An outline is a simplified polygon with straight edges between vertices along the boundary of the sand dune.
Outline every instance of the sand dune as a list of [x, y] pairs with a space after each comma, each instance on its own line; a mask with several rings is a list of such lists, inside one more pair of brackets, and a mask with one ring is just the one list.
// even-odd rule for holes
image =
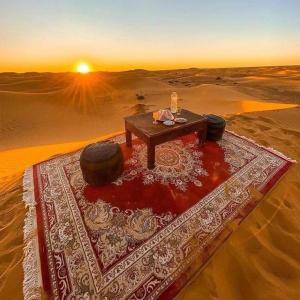
[[[275, 148], [300, 162], [300, 108], [294, 106], [299, 104], [300, 67], [289, 67], [240, 68], [232, 69], [195, 69], [151, 72], [143, 70], [112, 73], [98, 72], [85, 77], [72, 74], [32, 73], [21, 74], [7, 73], [0, 74], [0, 229], [0, 262], [0, 299], [22, 299], [22, 288], [23, 224], [25, 209], [22, 201], [22, 173], [25, 167], [43, 160], [51, 156], [77, 149], [104, 136], [123, 129], [123, 117], [130, 114], [157, 109], [168, 106], [171, 91], [175, 90], [179, 93], [182, 107], [201, 113], [216, 113], [226, 116], [228, 128], [253, 139], [263, 145]], [[238, 228], [232, 228], [234, 233], [221, 247], [205, 267], [177, 297], [181, 299], [210, 299], [300, 299], [300, 265], [299, 261], [300, 243], [299, 201], [300, 197], [300, 168], [298, 164], [293, 167]], [[144, 95], [144, 100], [138, 100], [135, 94]]]
[[108, 84], [110, 85], [117, 90], [154, 90], [167, 89], [171, 87], [169, 85], [165, 83], [151, 78], [145, 77], [140, 77], [139, 75], [135, 74], [126, 74], [126, 73], [119, 76], [114, 77], [108, 80]]
[[[175, 88], [181, 98], [180, 105], [199, 113], [205, 113], [214, 112], [222, 115], [260, 110], [286, 108], [291, 106], [280, 103], [275, 104], [270, 101], [266, 103], [263, 99], [249, 95], [239, 90], [236, 86], [207, 83], [199, 85], [195, 76], [191, 76], [188, 69], [186, 74], [182, 70], [173, 72], [179, 78], [189, 76], [191, 82], [195, 80], [197, 84], [190, 87], [169, 85], [164, 79], [165, 73], [143, 71], [116, 73], [95, 73], [84, 76], [69, 73], [61, 74], [25, 74], [10, 76], [15, 80], [9, 80], [9, 76], [0, 76], [0, 88], [1, 110], [0, 150], [6, 150], [41, 145], [79, 141], [89, 139], [123, 129], [123, 117], [130, 114], [153, 110], [168, 106], [170, 101], [170, 94]], [[138, 100], [136, 95], [142, 95], [144, 99]], [[172, 71], [167, 71], [168, 76], [172, 76]]]

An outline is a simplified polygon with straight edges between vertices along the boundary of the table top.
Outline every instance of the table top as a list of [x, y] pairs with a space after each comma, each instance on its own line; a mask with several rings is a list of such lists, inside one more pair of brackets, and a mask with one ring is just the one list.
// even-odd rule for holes
[[207, 118], [205, 117], [184, 109], [182, 109], [181, 114], [177, 117], [182, 117], [187, 119], [187, 122], [182, 124], [176, 123], [171, 126], [167, 126], [158, 120], [158, 124], [153, 124], [153, 118], [152, 116], [153, 112], [151, 112], [125, 117], [125, 121], [138, 130], [142, 132], [146, 135], [150, 137], [158, 135], [176, 131], [190, 126], [202, 123], [207, 121]]

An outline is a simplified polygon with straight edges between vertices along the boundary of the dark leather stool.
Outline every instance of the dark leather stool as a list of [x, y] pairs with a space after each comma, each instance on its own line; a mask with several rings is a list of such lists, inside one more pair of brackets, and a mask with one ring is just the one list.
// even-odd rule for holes
[[123, 170], [123, 157], [120, 145], [112, 142], [106, 141], [104, 142], [99, 142], [92, 144], [88, 145], [82, 152], [80, 158], [80, 165], [82, 172], [84, 180], [88, 183], [93, 186], [97, 186], [109, 183], [115, 180], [122, 174]]
[[221, 117], [220, 117], [216, 115], [210, 114], [206, 116], [208, 120], [207, 135], [207, 140], [210, 140], [217, 141], [221, 139], [223, 135], [225, 128], [226, 124], [225, 120]]

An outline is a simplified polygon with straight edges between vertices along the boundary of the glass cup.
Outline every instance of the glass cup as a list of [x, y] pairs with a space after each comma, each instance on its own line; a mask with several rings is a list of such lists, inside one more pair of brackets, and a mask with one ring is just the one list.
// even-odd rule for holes
[[181, 111], [182, 109], [179, 105], [177, 108], [177, 114], [178, 116], [181, 115]]
[[152, 116], [154, 120], [153, 123], [154, 124], [158, 124], [157, 120], [159, 119], [159, 112], [155, 111], [157, 112], [153, 112]]

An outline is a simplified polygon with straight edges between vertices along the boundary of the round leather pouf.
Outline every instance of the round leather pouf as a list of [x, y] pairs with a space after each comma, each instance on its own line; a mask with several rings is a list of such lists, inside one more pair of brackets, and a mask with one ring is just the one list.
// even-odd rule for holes
[[221, 139], [223, 135], [225, 128], [226, 124], [225, 120], [221, 117], [211, 114], [207, 115], [206, 116], [208, 120], [207, 135], [207, 140], [210, 140], [217, 141]]
[[91, 144], [84, 148], [81, 154], [80, 159], [80, 165], [82, 172], [84, 180], [89, 184], [93, 186], [97, 186], [109, 183], [115, 180], [122, 174], [123, 170], [123, 157], [121, 149], [119, 145], [115, 143], [106, 141], [107, 142], [99, 142]]

